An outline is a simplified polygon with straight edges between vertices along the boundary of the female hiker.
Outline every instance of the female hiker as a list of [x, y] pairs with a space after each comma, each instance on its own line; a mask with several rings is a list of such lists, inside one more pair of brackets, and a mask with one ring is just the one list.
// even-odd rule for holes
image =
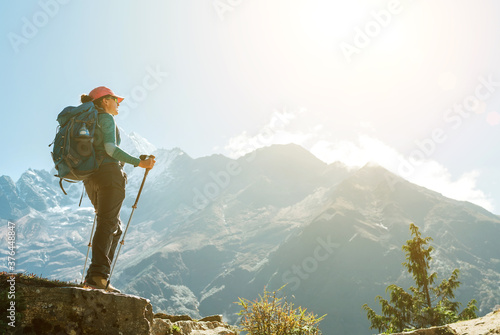
[[107, 283], [117, 244], [122, 233], [120, 217], [120, 210], [125, 197], [126, 176], [121, 167], [126, 163], [148, 169], [152, 169], [155, 163], [154, 157], [143, 160], [132, 156], [119, 148], [120, 140], [119, 130], [115, 123], [114, 116], [118, 114], [118, 106], [125, 99], [115, 94], [112, 90], [103, 86], [93, 89], [88, 95], [82, 94], [81, 99], [82, 103], [93, 101], [94, 105], [99, 110], [97, 131], [101, 131], [102, 139], [94, 143], [96, 155], [103, 158], [98, 171], [93, 174], [90, 178], [84, 181], [86, 191], [96, 211], [97, 219], [97, 225], [92, 242], [92, 259], [85, 280], [85, 286], [98, 289], [106, 289], [111, 292], [121, 292]]

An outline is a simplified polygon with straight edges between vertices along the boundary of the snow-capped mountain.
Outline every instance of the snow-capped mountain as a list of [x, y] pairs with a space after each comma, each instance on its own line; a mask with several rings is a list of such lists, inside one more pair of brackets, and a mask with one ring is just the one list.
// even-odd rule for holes
[[143, 154], [152, 154], [157, 148], [146, 139], [134, 132], [127, 134], [124, 130], [120, 128], [121, 140], [120, 146], [126, 149], [128, 153], [137, 157]]
[[[370, 165], [352, 171], [339, 163], [327, 165], [298, 145], [277, 145], [257, 150], [236, 160], [219, 155], [194, 159], [179, 149], [156, 149], [138, 135], [123, 136], [123, 148], [134, 154], [154, 154], [158, 163], [150, 172], [126, 237], [113, 278], [114, 285], [128, 293], [140, 295], [151, 300], [155, 308], [172, 313], [186, 313], [194, 316], [223, 313], [234, 323], [238, 297], [253, 299], [265, 288], [276, 289], [287, 283], [285, 292], [295, 297], [295, 303], [327, 317], [320, 325], [326, 335], [329, 329], [342, 334], [371, 334], [366, 317], [360, 306], [364, 303], [372, 304], [376, 295], [382, 294], [389, 283], [409, 284], [409, 279], [401, 267], [404, 256], [401, 247], [409, 237], [409, 223], [414, 222], [425, 236], [431, 236], [435, 247], [433, 267], [443, 278], [459, 267], [462, 284], [456, 298], [463, 302], [476, 298], [482, 315], [486, 314], [499, 302], [500, 258], [496, 240], [500, 233], [500, 218], [473, 204], [452, 200], [437, 193], [410, 183], [377, 166]], [[69, 196], [63, 196], [56, 178], [46, 171], [27, 170], [16, 183], [6, 176], [0, 177], [1, 252], [7, 252], [6, 220], [16, 221], [17, 269], [63, 280], [80, 280], [93, 220], [93, 209], [87, 198], [78, 208], [82, 184], [68, 185]], [[145, 171], [139, 168], [125, 167], [128, 175], [127, 196], [121, 215], [125, 226]]]

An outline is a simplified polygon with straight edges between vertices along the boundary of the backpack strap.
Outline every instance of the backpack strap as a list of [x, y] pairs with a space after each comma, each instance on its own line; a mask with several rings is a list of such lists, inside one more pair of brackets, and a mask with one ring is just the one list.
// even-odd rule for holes
[[82, 194], [79, 202], [79, 208], [81, 205], [83, 197], [86, 192], [85, 191], [85, 185], [83, 184]]
[[[60, 178], [60, 180], [59, 184], [64, 194], [67, 195], [67, 193], [63, 187], [62, 183], [63, 179], [64, 178]], [[57, 175], [56, 176], [57, 178]]]
[[[67, 193], [64, 188], [62, 182], [64, 180], [71, 183], [76, 183], [79, 181], [74, 181], [67, 179], [65, 179], [57, 175], [53, 175], [56, 177], [60, 178], [59, 184], [64, 194], [67, 195]], [[80, 202], [81, 204], [81, 199]]]

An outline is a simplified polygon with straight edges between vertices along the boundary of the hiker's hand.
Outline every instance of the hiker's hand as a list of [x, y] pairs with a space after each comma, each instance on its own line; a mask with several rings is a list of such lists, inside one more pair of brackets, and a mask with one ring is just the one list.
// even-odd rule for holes
[[156, 161], [155, 161], [154, 157], [150, 157], [144, 160], [141, 160], [139, 164], [139, 167], [148, 169], [152, 169], [153, 168]]

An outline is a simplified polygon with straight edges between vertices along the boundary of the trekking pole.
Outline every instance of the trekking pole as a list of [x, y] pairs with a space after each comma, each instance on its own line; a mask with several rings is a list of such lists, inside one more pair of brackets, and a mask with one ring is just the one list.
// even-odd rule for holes
[[[140, 197], [146, 178], [148, 174], [151, 169], [147, 168], [144, 175], [139, 191], [134, 204], [132, 207], [132, 211], [129, 218], [125, 231], [124, 231], [122, 240], [120, 242], [120, 246], [117, 253], [113, 263], [109, 277], [105, 289], [107, 289], [110, 283], [110, 280], [115, 266], [122, 246], [124, 245], [124, 240], [131, 221], [133, 215]], [[151, 155], [150, 156], [142, 155], [140, 156], [141, 160], [144, 160], [150, 158], [155, 158], [155, 156]]]
[[96, 222], [97, 211], [95, 211], [95, 213], [92, 230], [91, 231], [90, 240], [89, 238], [88, 248], [84, 265], [82, 276], [81, 284], [83, 284], [84, 278], [85, 273], [86, 265], [88, 258], [89, 252], [92, 245], [92, 237], [93, 235]]

